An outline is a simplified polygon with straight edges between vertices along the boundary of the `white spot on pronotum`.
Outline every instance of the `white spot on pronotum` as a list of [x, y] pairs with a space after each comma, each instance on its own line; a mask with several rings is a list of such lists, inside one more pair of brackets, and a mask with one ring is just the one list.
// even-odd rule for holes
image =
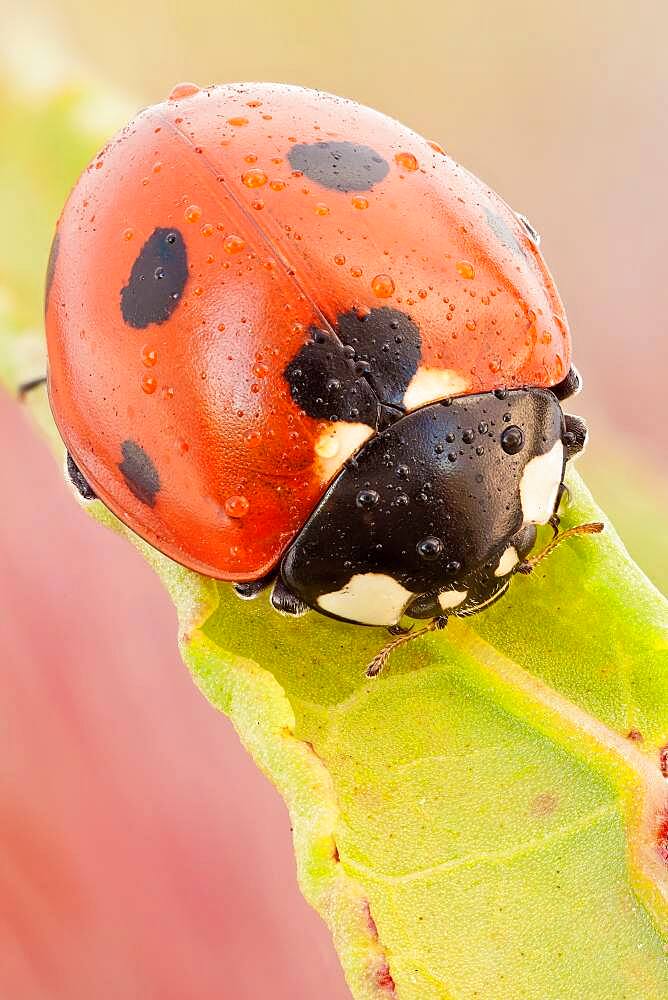
[[564, 447], [559, 439], [548, 452], [529, 461], [524, 469], [520, 483], [520, 496], [523, 515], [523, 523], [545, 524], [553, 514], [559, 487], [562, 479], [564, 460]]
[[467, 392], [470, 387], [470, 380], [454, 370], [433, 368], [425, 366], [420, 366], [411, 380], [403, 397], [403, 404], [407, 412], [428, 404]]
[[494, 575], [498, 577], [504, 576], [511, 572], [515, 565], [520, 561], [516, 550], [514, 546], [510, 546], [504, 551], [494, 572]]
[[343, 619], [368, 625], [389, 626], [397, 623], [401, 617], [406, 606], [414, 595], [390, 576], [379, 573], [355, 574], [341, 590], [322, 595], [318, 599], [318, 605], [324, 610]]
[[438, 594], [438, 600], [439, 604], [443, 610], [448, 610], [461, 604], [466, 599], [468, 592], [466, 591], [448, 590]]
[[318, 468], [322, 482], [329, 482], [345, 462], [373, 433], [373, 429], [363, 423], [352, 423], [338, 422], [330, 425], [322, 432], [316, 441], [314, 447], [318, 462]]

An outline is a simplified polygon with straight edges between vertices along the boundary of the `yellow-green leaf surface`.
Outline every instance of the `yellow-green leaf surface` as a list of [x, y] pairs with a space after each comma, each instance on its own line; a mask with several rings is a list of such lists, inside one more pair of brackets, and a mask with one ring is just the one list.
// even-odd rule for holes
[[[387, 638], [381, 630], [341, 625], [313, 614], [292, 623], [271, 612], [266, 597], [247, 604], [235, 599], [228, 588], [178, 567], [126, 532], [98, 502], [89, 506], [98, 518], [131, 537], [159, 573], [178, 608], [182, 654], [204, 696], [231, 718], [250, 753], [279, 789], [291, 813], [301, 889], [330, 925], [354, 997], [369, 1000], [395, 996], [401, 1000], [666, 1000], [668, 996], [668, 785], [660, 767], [660, 750], [668, 740], [668, 668], [662, 631], [666, 618], [664, 601], [627, 556], [609, 523], [603, 536], [565, 543], [532, 577], [514, 579], [509, 595], [487, 612], [404, 647], [377, 680], [365, 679], [364, 666]], [[38, 324], [38, 289], [50, 231], [64, 191], [96, 144], [81, 126], [77, 100], [59, 98], [38, 106], [24, 100], [0, 111], [4, 134], [18, 135], [8, 162], [0, 164], [1, 204], [19, 220], [22, 204], [34, 197], [42, 215], [28, 217], [45, 231], [42, 259], [0, 256], [4, 297], [0, 320], [0, 376], [8, 385], [35, 373], [35, 348], [42, 334], [21, 332]], [[576, 475], [564, 524], [603, 518]], [[57, 183], [35, 176], [24, 162], [40, 154], [45, 127]], [[43, 392], [30, 403], [36, 417], [56, 442]]]

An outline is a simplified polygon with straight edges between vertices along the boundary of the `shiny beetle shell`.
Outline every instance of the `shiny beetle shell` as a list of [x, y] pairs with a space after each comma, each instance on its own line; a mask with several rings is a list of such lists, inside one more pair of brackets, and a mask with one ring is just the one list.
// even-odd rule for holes
[[143, 111], [106, 146], [81, 176], [59, 221], [50, 264], [46, 306], [50, 399], [58, 427], [79, 470], [102, 501], [139, 535], [178, 562], [215, 578], [253, 581], [272, 572], [352, 453], [395, 418], [443, 398], [488, 392], [500, 387], [554, 387], [570, 368], [570, 344], [564, 311], [531, 229], [490, 189], [429, 141], [380, 113], [328, 94], [282, 85], [241, 84], [208, 88], [178, 87], [172, 99]]

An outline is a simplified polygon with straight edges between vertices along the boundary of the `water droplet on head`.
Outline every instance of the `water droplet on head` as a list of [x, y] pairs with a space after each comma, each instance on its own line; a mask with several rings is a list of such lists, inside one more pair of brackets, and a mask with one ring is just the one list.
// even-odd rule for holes
[[314, 210], [315, 214], [322, 216], [328, 215], [330, 211], [329, 207], [325, 203], [319, 202], [314, 205]]
[[504, 429], [501, 435], [501, 445], [504, 451], [510, 455], [515, 455], [522, 449], [524, 442], [524, 438], [522, 430], [517, 425], [512, 425]]
[[354, 196], [351, 200], [353, 207], [359, 210], [363, 210], [367, 208], [369, 204], [368, 199], [362, 196]]
[[377, 505], [380, 499], [378, 492], [372, 489], [365, 488], [359, 491], [356, 496], [356, 505], [363, 509], [371, 509]]
[[147, 394], [152, 394], [156, 391], [157, 387], [157, 381], [155, 377], [148, 374], [144, 374], [141, 379], [141, 387], [143, 391]]
[[419, 542], [416, 547], [419, 556], [426, 561], [434, 561], [440, 556], [443, 550], [443, 545], [442, 540], [434, 536], [428, 536]]

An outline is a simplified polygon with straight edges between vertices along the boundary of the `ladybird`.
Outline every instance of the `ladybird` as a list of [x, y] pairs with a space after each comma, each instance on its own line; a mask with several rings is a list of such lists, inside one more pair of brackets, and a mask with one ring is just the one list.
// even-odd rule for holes
[[400, 630], [404, 615], [441, 628], [450, 615], [473, 615], [504, 595], [515, 572], [530, 569], [537, 524], [557, 523], [566, 462], [582, 449], [587, 431], [582, 419], [563, 414], [559, 403], [579, 389], [565, 313], [531, 224], [436, 145], [383, 114], [328, 94], [286, 85], [241, 84], [200, 88], [177, 86], [167, 101], [142, 111], [89, 164], [71, 194], [58, 223], [48, 267], [45, 300], [50, 404], [67, 451], [69, 477], [84, 499], [98, 498], [141, 538], [185, 567], [232, 584], [238, 597], [250, 600], [270, 585], [274, 609], [295, 616], [311, 609], [343, 621]]

